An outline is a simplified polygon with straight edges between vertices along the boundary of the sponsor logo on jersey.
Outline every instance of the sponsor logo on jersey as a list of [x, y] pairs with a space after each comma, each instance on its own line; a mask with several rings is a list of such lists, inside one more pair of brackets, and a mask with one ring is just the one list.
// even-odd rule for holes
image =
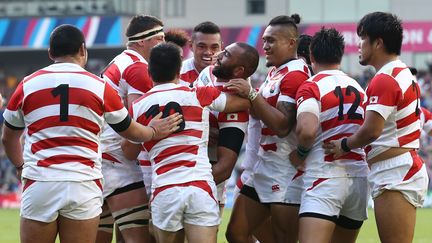
[[304, 101], [304, 97], [302, 96], [298, 98], [297, 101], [297, 106], [298, 106]]
[[280, 187], [279, 184], [274, 184], [276, 185], [272, 185], [272, 192], [275, 192], [280, 191]]
[[371, 96], [369, 100], [370, 105], [371, 104], [375, 104], [378, 103], [378, 96]]

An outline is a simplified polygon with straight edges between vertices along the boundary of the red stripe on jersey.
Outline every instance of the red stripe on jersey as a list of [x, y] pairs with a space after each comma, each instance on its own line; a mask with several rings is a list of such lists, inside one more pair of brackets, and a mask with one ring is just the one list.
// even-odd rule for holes
[[[22, 108], [24, 115], [26, 115], [35, 110], [49, 105], [60, 105], [60, 99], [61, 95], [53, 96], [51, 92], [55, 89], [53, 87], [48, 89], [39, 90], [28, 95], [25, 99], [24, 104]], [[103, 110], [101, 109], [103, 101], [94, 93], [84, 89], [78, 88], [69, 88], [69, 97], [68, 104], [73, 104], [86, 107], [90, 109], [100, 116], [103, 114]]]
[[31, 150], [33, 154], [34, 154], [41, 150], [57, 147], [62, 146], [76, 146], [85, 147], [97, 153], [98, 151], [98, 144], [90, 140], [80, 137], [53, 137], [55, 138], [50, 138], [38, 141], [38, 142], [32, 144], [31, 146]]
[[195, 167], [196, 163], [196, 161], [192, 161], [182, 160], [181, 161], [173, 162], [171, 162], [156, 169], [156, 174], [159, 175], [180, 167], [184, 166], [190, 168]]
[[420, 130], [416, 130], [416, 131], [410, 133], [406, 135], [399, 137], [398, 138], [399, 146], [403, 147], [402, 146], [404, 145], [414, 141], [420, 138], [421, 131]]
[[112, 63], [105, 71], [103, 74], [103, 76], [105, 76], [111, 80], [116, 86], [119, 86], [120, 78], [121, 80], [121, 75], [120, 71], [115, 63]]
[[64, 74], [75, 74], [87, 76], [99, 82], [104, 83], [105, 81], [99, 77], [93, 74], [86, 71], [54, 71], [40, 70], [27, 77], [23, 80], [23, 82], [27, 82], [36, 77], [41, 75], [48, 74], [57, 74], [55, 73]]
[[194, 186], [199, 188], [202, 189], [208, 193], [210, 197], [214, 199], [217, 204], [217, 201], [210, 186], [207, 181], [193, 181], [191, 182], [182, 183], [176, 184], [172, 184], [159, 187], [154, 190], [152, 200], [161, 192], [167, 189], [175, 187], [185, 187]]
[[[339, 107], [340, 99], [340, 97], [336, 97], [335, 92], [330, 92], [326, 94], [321, 98], [321, 112], [334, 108]], [[341, 92], [343, 95], [343, 100], [344, 104], [353, 104], [357, 98], [353, 91], [352, 93], [351, 91], [350, 95], [346, 95], [347, 93], [347, 89], [342, 87]], [[360, 101], [364, 100], [364, 94], [360, 92]]]
[[333, 154], [326, 155], [325, 154], [324, 161], [328, 162], [332, 162], [336, 160], [351, 160], [360, 161], [364, 160], [363, 156], [360, 154], [354, 152], [350, 152], [336, 159], [333, 156]]
[[420, 170], [424, 162], [423, 161], [419, 155], [413, 150], [411, 150], [410, 153], [413, 160], [411, 168], [409, 170], [405, 176], [403, 180], [404, 181], [408, 180]]
[[392, 72], [391, 76], [395, 78], [401, 71], [407, 68], [408, 67], [395, 67], [392, 71]]
[[274, 132], [269, 128], [262, 128], [261, 130], [261, 134], [264, 136], [274, 136], [277, 134]]
[[127, 52], [122, 52], [131, 58], [133, 62], [136, 62], [141, 60], [136, 56], [131, 53]]
[[102, 159], [110, 161], [114, 163], [121, 163], [118, 159], [111, 155], [107, 153], [102, 153]]
[[[204, 133], [200, 130], [190, 129], [186, 129], [188, 130], [184, 130], [178, 133], [173, 133], [163, 139], [179, 136], [190, 136], [195, 137], [201, 139], [202, 137], [202, 133]], [[156, 144], [161, 140], [151, 140], [153, 141], [146, 142], [145, 141], [144, 146], [147, 151], [150, 151], [153, 147]]]
[[271, 143], [273, 144], [261, 144], [261, 148], [262, 147], [264, 151], [275, 151], [277, 150], [277, 146], [276, 143]]
[[321, 125], [322, 131], [326, 131], [330, 129], [334, 128], [341, 125], [348, 124], [356, 124], [361, 125], [363, 124], [363, 120], [357, 119], [348, 119], [348, 115], [346, 114], [344, 114], [344, 119], [340, 121], [338, 117], [336, 117], [332, 119], [321, 122]]
[[[402, 102], [403, 96], [402, 91], [397, 81], [389, 75], [381, 73], [375, 76], [370, 82], [366, 91], [368, 99], [367, 105], [372, 104], [379, 104], [387, 106], [396, 106]], [[384, 89], [387, 92], [383, 92]]]
[[17, 87], [15, 91], [9, 101], [7, 105], [7, 109], [11, 111], [16, 111], [21, 107], [23, 100], [24, 95], [23, 88], [23, 82], [20, 82]]
[[239, 176], [237, 181], [236, 184], [237, 188], [242, 189], [244, 184], [241, 179], [241, 176]]
[[293, 176], [292, 181], [293, 181], [297, 178], [303, 175], [304, 173], [304, 171], [298, 170], [297, 170], [296, 174]]
[[103, 191], [103, 187], [100, 179], [95, 179], [94, 181], [101, 191]]
[[396, 121], [397, 127], [397, 129], [400, 129], [404, 127], [408, 126], [413, 123], [420, 119], [420, 115], [416, 115], [416, 114], [414, 111], [413, 113], [406, 117]]
[[164, 92], [174, 90], [178, 90], [192, 92], [195, 90], [188, 87], [180, 86], [175, 88], [169, 89], [160, 90], [150, 91], [144, 94], [139, 98], [134, 101], [133, 103], [137, 103], [143, 99], [153, 94], [159, 93], [160, 92]]
[[68, 115], [68, 121], [62, 122], [60, 122], [60, 116], [52, 116], [43, 118], [34, 122], [30, 125], [28, 127], [28, 135], [32, 136], [31, 135], [43, 129], [54, 127], [71, 126], [71, 127], [80, 128], [84, 129], [96, 135], [100, 132], [100, 128], [99, 125], [91, 121], [81, 117]]
[[198, 78], [199, 74], [196, 70], [192, 69], [194, 70], [190, 70], [185, 73], [180, 74], [180, 79], [187, 82], [192, 83]]
[[[195, 122], [201, 122], [202, 120], [202, 114], [203, 110], [202, 107], [196, 106], [181, 106], [181, 108], [183, 115], [183, 119], [186, 123], [188, 121]], [[153, 117], [149, 117], [147, 118], [145, 113], [143, 113], [137, 118], [137, 122], [141, 123], [139, 124], [147, 125], [149, 122]], [[161, 112], [165, 110], [165, 106], [159, 106], [159, 111], [161, 111]], [[173, 108], [168, 115], [174, 114], [176, 112]]]
[[23, 187], [22, 192], [23, 192], [34, 183], [37, 181], [29, 179], [26, 178], [25, 181], [25, 183]]
[[279, 95], [280, 94], [276, 94], [276, 95], [265, 98], [265, 99], [271, 106], [276, 107], [277, 102]]
[[398, 104], [398, 111], [403, 109], [411, 104], [413, 103], [411, 102], [417, 102], [417, 99], [419, 99], [421, 95], [420, 94], [420, 88], [418, 84], [419, 83], [414, 83], [414, 85], [412, 84], [406, 89], [403, 95], [403, 99], [401, 103]]
[[320, 178], [316, 180], [315, 180], [312, 185], [312, 186], [307, 189], [307, 191], [311, 190], [324, 181], [328, 179], [329, 178]]
[[61, 164], [66, 163], [77, 162], [93, 168], [94, 166], [94, 161], [91, 160], [87, 158], [77, 155], [73, 155], [61, 154], [63, 155], [58, 155], [52, 156], [42, 160], [39, 160], [37, 163], [38, 166], [44, 167], [48, 167], [55, 164]]
[[312, 78], [313, 79], [311, 80], [316, 82], [326, 77], [331, 76], [330, 74], [319, 74], [315, 76]]
[[325, 143], [333, 140], [337, 140], [344, 137], [348, 137], [352, 135], [352, 133], [338, 133], [340, 134], [335, 134], [335, 135], [328, 138], [323, 141]]
[[142, 166], [151, 166], [151, 164], [150, 160], [139, 160], [139, 165]]
[[190, 153], [195, 155], [199, 154], [198, 153], [199, 146], [195, 145], [179, 145], [175, 146], [172, 146], [166, 149], [161, 151], [154, 159], [154, 160], [156, 164], [169, 157], [176, 154], [185, 153]]

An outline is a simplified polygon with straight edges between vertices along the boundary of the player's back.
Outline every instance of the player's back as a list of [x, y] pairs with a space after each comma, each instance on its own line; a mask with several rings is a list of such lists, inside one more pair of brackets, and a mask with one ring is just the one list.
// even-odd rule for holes
[[21, 103], [16, 105], [22, 112], [26, 128], [26, 140], [24, 157], [27, 169], [23, 172], [27, 178], [39, 180], [89, 180], [101, 177], [99, 155], [99, 133], [106, 117], [106, 112], [113, 111], [109, 116], [114, 117], [124, 107], [107, 107], [111, 105], [104, 101], [107, 86], [106, 82], [75, 64], [69, 63], [57, 63], [40, 70], [25, 78], [18, 88], [23, 90], [18, 92], [21, 96]]
[[205, 87], [194, 89], [171, 83], [157, 85], [133, 104], [132, 111], [133, 117], [141, 124], [147, 125], [152, 117], [156, 116], [159, 112], [163, 112], [164, 116], [177, 112], [182, 113], [184, 122], [180, 124], [180, 129], [176, 132], [161, 140], [144, 143], [144, 147], [149, 153], [149, 157], [153, 167], [152, 186], [154, 188], [175, 183], [180, 183], [201, 180], [212, 180], [211, 169], [207, 153], [207, 147], [209, 132], [209, 110], [207, 106], [216, 104], [213, 102], [218, 99], [221, 92], [212, 87]]
[[309, 99], [314, 99], [318, 101], [320, 105], [319, 121], [320, 125], [317, 138], [312, 148], [312, 151], [306, 159], [306, 170], [312, 175], [325, 178], [351, 175], [365, 176], [367, 172], [367, 165], [364, 159], [364, 152], [362, 148], [355, 149], [335, 160], [332, 155], [326, 155], [322, 146], [324, 142], [349, 136], [356, 132], [363, 123], [364, 119], [364, 114], [365, 92], [357, 82], [341, 71], [337, 70], [326, 70], [319, 73], [308, 80], [300, 87], [297, 95], [297, 99], [299, 104]]

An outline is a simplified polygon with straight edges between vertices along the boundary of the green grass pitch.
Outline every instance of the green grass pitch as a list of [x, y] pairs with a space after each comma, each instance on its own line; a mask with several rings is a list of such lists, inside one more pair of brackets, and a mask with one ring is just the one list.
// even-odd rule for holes
[[[0, 209], [0, 243], [19, 243], [19, 211], [15, 209]], [[432, 232], [431, 228], [432, 220], [432, 208], [427, 209], [419, 209], [417, 212], [417, 220], [414, 243], [432, 243]], [[369, 219], [364, 223], [357, 241], [359, 243], [378, 243], [379, 240], [375, 224], [373, 211], [369, 209]], [[225, 209], [223, 216], [223, 218], [218, 236], [218, 243], [227, 242], [224, 236], [229, 217], [231, 213], [231, 209]]]

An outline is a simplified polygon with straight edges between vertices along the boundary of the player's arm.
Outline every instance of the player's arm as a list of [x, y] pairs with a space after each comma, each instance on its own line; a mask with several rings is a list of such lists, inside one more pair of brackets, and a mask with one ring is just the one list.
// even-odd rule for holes
[[314, 144], [319, 127], [319, 115], [320, 111], [319, 104], [317, 100], [313, 98], [309, 98], [301, 103], [298, 108], [297, 121], [296, 130], [297, 142], [298, 140], [297, 148], [291, 153], [289, 157], [291, 162], [295, 167], [304, 166], [304, 161]]
[[24, 163], [22, 147], [21, 141], [21, 137], [24, 131], [24, 129], [11, 128], [11, 127], [6, 121], [3, 127], [2, 137], [2, 141], [4, 148], [6, 154], [9, 159], [18, 170], [16, 171], [19, 173], [19, 177], [20, 177], [20, 173], [23, 165]]
[[226, 88], [235, 92], [240, 96], [249, 98], [251, 102], [251, 113], [255, 117], [262, 120], [266, 126], [275, 132], [278, 136], [282, 137], [287, 135], [291, 130], [294, 127], [296, 114], [295, 104], [283, 101], [279, 101], [276, 106], [276, 108], [272, 106], [259, 94], [254, 90], [246, 80], [238, 79], [231, 80], [226, 86]]
[[217, 150], [217, 163], [212, 165], [212, 172], [214, 179], [215, 183], [218, 184], [228, 179], [231, 175], [233, 169], [236, 163], [243, 141], [245, 133], [241, 129], [234, 127], [227, 127], [219, 130], [219, 134]]
[[132, 160], [138, 159], [137, 158], [141, 150], [141, 146], [143, 145], [139, 144], [131, 143], [131, 142], [127, 140], [123, 140], [121, 144], [121, 146], [123, 153], [127, 159]]
[[225, 93], [226, 97], [226, 104], [224, 109], [223, 112], [228, 113], [243, 111], [245, 111], [249, 109], [250, 108], [250, 104], [249, 100], [236, 95], [230, 94]]
[[126, 101], [127, 107], [130, 107], [134, 101], [150, 90], [153, 86], [153, 82], [147, 72], [148, 68], [146, 64], [139, 62], [137, 62], [125, 69], [123, 76], [126, 82], [126, 93], [127, 91]]

